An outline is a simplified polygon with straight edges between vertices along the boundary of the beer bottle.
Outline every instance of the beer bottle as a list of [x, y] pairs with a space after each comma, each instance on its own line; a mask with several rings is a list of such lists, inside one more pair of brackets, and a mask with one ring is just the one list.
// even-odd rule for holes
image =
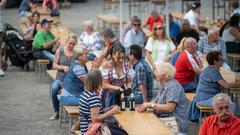
[[130, 100], [130, 111], [135, 111], [135, 102], [134, 95], [135, 94], [131, 93]]
[[121, 100], [120, 98], [121, 106], [121, 111], [125, 111], [125, 102], [124, 93], [122, 91], [121, 96]]

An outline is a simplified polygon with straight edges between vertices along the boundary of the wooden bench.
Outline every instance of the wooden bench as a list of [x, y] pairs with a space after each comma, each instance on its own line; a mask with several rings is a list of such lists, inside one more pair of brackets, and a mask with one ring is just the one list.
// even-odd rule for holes
[[191, 102], [194, 98], [195, 97], [195, 93], [185, 93], [186, 99]]
[[212, 113], [213, 111], [213, 107], [209, 106], [202, 106], [198, 104], [196, 104], [198, 109], [200, 110], [200, 114], [199, 123], [199, 127], [200, 127], [203, 120], [204, 114], [207, 113]]
[[52, 83], [56, 78], [57, 70], [48, 70], [46, 71], [49, 78], [49, 83], [50, 87], [49, 85], [50, 90], [50, 94], [51, 92], [52, 86], [51, 88], [52, 84]]
[[50, 60], [44, 59], [39, 59], [37, 60], [38, 74], [39, 79], [41, 82], [42, 72], [43, 70], [45, 74], [46, 71], [47, 69], [47, 64], [50, 64]]
[[80, 106], [69, 106], [63, 105], [61, 106], [60, 119], [60, 126], [61, 128], [62, 118], [62, 112], [65, 110], [67, 114], [67, 115], [69, 118], [70, 119], [69, 124], [69, 135], [71, 135], [71, 128], [73, 124], [73, 119], [75, 119], [79, 117], [80, 116], [79, 107]]
[[78, 135], [82, 135], [81, 132], [82, 131], [75, 131], [75, 134]]

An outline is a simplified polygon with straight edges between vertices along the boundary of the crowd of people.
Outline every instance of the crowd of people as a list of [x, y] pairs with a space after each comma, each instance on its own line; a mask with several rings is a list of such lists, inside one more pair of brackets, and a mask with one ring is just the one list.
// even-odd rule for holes
[[[89, 124], [111, 119], [113, 115], [120, 112], [119, 103], [121, 93], [125, 93], [127, 105], [129, 107], [130, 93], [132, 93], [136, 102], [139, 106], [137, 111], [140, 113], [144, 112], [148, 108], [152, 108], [157, 117], [175, 117], [177, 125], [175, 129], [176, 132], [185, 134], [187, 133], [189, 117], [196, 119], [200, 118], [192, 110], [197, 109], [196, 104], [208, 106], [213, 106], [216, 114], [209, 117], [204, 121], [199, 133], [200, 135], [211, 134], [239, 134], [240, 120], [230, 112], [235, 112], [236, 107], [231, 101], [228, 95], [222, 93], [222, 89], [230, 90], [230, 86], [224, 79], [219, 71], [221, 67], [231, 70], [227, 60], [227, 53], [240, 52], [239, 47], [240, 35], [239, 26], [240, 22], [239, 6], [234, 2], [230, 5], [231, 17], [222, 28], [213, 27], [206, 32], [198, 27], [201, 22], [200, 15], [201, 2], [196, 2], [192, 3], [191, 8], [185, 15], [181, 27], [174, 19], [170, 13], [169, 20], [170, 31], [166, 32], [165, 24], [166, 20], [155, 10], [152, 11], [150, 16], [143, 24], [139, 16], [132, 16], [129, 23], [123, 30], [121, 42], [111, 29], [104, 29], [101, 33], [94, 30], [94, 21], [88, 20], [83, 22], [83, 32], [79, 35], [70, 32], [63, 48], [60, 47], [60, 39], [51, 32], [51, 27], [52, 21], [47, 19], [40, 20], [40, 14], [34, 10], [36, 7], [33, 0], [23, 0], [19, 10], [20, 16], [26, 16], [30, 19], [27, 25], [27, 30], [24, 34], [24, 39], [31, 44], [34, 51], [34, 57], [38, 59], [50, 59], [53, 69], [57, 70], [56, 80], [52, 83], [52, 101], [54, 114], [49, 120], [55, 120], [59, 118], [59, 105], [72, 105], [79, 106], [80, 110], [80, 117], [78, 122], [73, 126], [72, 131], [79, 129], [83, 135], [88, 129]], [[42, 8], [49, 12], [48, 8], [57, 9], [57, 5], [55, 0], [44, 0]], [[188, 92], [196, 92], [195, 97], [190, 106], [187, 102], [185, 95]], [[147, 27], [153, 34], [149, 37], [143, 32], [144, 27]], [[157, 94], [154, 93], [155, 79], [160, 84]], [[92, 65], [90, 69], [86, 68], [86, 63], [92, 60]], [[61, 97], [58, 101], [57, 94], [61, 91]], [[0, 66], [2, 66], [2, 61], [0, 56]], [[207, 61], [207, 66], [203, 64]], [[186, 113], [189, 107], [189, 113]], [[32, 11], [31, 15], [27, 14]]]

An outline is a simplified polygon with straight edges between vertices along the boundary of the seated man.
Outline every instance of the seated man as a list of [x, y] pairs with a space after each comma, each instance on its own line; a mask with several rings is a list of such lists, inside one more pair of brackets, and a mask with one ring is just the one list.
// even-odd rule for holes
[[135, 75], [132, 80], [132, 89], [134, 94], [135, 100], [137, 104], [141, 104], [148, 101], [148, 102], [152, 99], [153, 93], [153, 73], [150, 66], [149, 65], [143, 58], [142, 60], [142, 48], [138, 45], [133, 45], [130, 47], [129, 58], [135, 72]]
[[33, 50], [35, 50], [35, 52], [33, 54], [35, 58], [42, 59], [49, 59], [52, 63], [54, 60], [54, 54], [57, 49], [59, 45], [59, 38], [55, 38], [53, 34], [52, 34], [50, 30], [52, 21], [46, 20], [48, 19], [43, 19], [41, 23], [42, 29], [43, 30], [36, 32], [38, 33], [34, 36], [33, 43]]
[[133, 44], [139, 45], [142, 48], [144, 48], [145, 36], [143, 30], [142, 32], [140, 25], [141, 27], [141, 20], [139, 19], [135, 19], [137, 20], [134, 20], [132, 24], [132, 28], [128, 31], [124, 39], [124, 43], [123, 44], [126, 50], [126, 54], [130, 53], [129, 52], [129, 47]]
[[175, 64], [176, 70], [175, 76], [174, 78], [183, 86], [184, 90], [189, 92], [191, 91], [195, 91], [197, 87], [197, 83], [195, 81], [195, 74], [200, 75], [200, 74], [202, 71], [202, 67], [203, 67], [201, 62], [200, 59], [198, 59], [196, 54], [197, 50], [197, 43], [195, 39], [190, 37], [185, 39], [184, 47], [185, 49], [181, 54], [177, 60]]
[[215, 95], [213, 99], [213, 103], [212, 105], [214, 109], [215, 115], [212, 115], [206, 118], [202, 124], [202, 125], [199, 131], [199, 135], [239, 135], [240, 133], [240, 119], [234, 115], [231, 111], [231, 100], [229, 96], [223, 93], [218, 93], [220, 94]]
[[18, 11], [19, 15], [22, 16], [26, 16], [32, 9], [36, 8], [35, 0], [23, 0], [20, 5]]
[[226, 46], [224, 41], [219, 37], [219, 30], [216, 28], [212, 29], [208, 31], [208, 36], [206, 36], [200, 39], [198, 43], [198, 51], [202, 56], [204, 61], [205, 59], [206, 61], [206, 57], [207, 53], [211, 52], [212, 51], [220, 51], [222, 55], [224, 63], [223, 61], [223, 67], [227, 69], [231, 69], [230, 68], [226, 62], [227, 62]]

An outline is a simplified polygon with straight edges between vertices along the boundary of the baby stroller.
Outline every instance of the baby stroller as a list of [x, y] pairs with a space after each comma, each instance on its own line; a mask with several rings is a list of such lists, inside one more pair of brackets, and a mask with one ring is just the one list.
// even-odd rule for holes
[[29, 61], [33, 59], [32, 50], [31, 44], [27, 43], [23, 38], [18, 30], [14, 28], [9, 24], [5, 23], [7, 24], [4, 24], [5, 28], [4, 37], [5, 46], [4, 49], [5, 57], [4, 57], [6, 62], [9, 59], [11, 63], [13, 66], [22, 67], [24, 70], [25, 66], [27, 71], [29, 68], [29, 64], [28, 66]]

